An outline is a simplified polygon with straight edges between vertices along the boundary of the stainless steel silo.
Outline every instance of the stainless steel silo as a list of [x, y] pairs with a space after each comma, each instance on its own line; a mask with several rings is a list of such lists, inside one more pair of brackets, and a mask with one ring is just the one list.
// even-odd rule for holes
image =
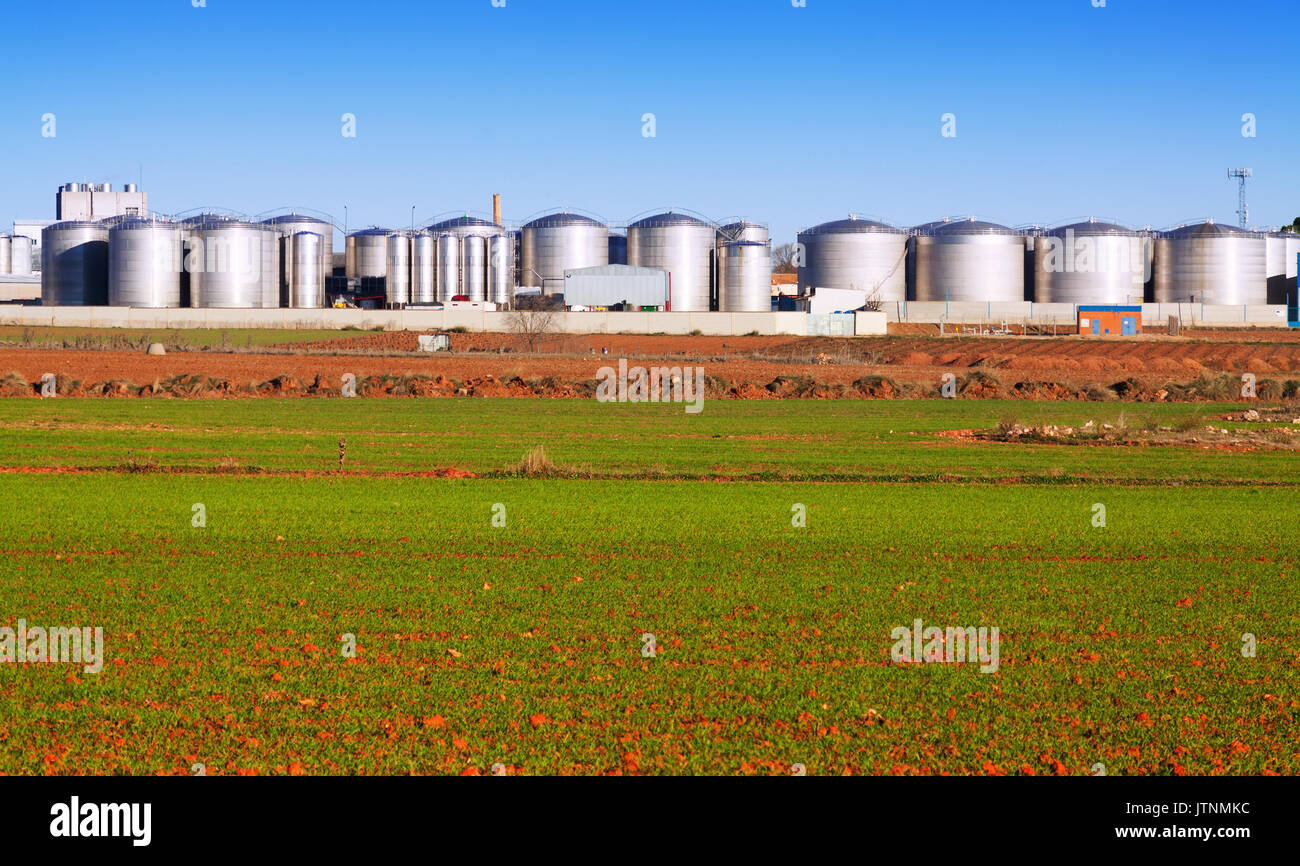
[[472, 235], [463, 238], [463, 277], [464, 293], [471, 302], [483, 302], [486, 298], [486, 239], [480, 236]]
[[513, 301], [514, 253], [512, 238], [503, 234], [491, 237], [488, 242], [488, 300], [500, 306], [508, 305]]
[[348, 236], [346, 242], [346, 257], [347, 276], [354, 278], [373, 278], [386, 276], [387, 248], [387, 239], [392, 230], [380, 228], [372, 228], [355, 232]]
[[108, 304], [108, 262], [109, 228], [96, 222], [75, 220], [51, 224], [42, 230], [41, 270], [42, 304], [50, 306], [102, 306]]
[[438, 300], [445, 303], [462, 294], [460, 278], [461, 238], [454, 234], [444, 233], [439, 236], [437, 245], [438, 267]]
[[461, 217], [440, 221], [424, 228], [437, 235], [447, 233], [462, 237], [476, 236], [485, 238], [502, 233], [502, 227], [495, 223], [475, 217], [466, 215]]
[[411, 268], [410, 303], [414, 305], [431, 305], [437, 301], [436, 282], [437, 245], [434, 237], [426, 231], [417, 231], [411, 238]]
[[669, 212], [646, 217], [628, 226], [628, 265], [657, 268], [669, 271], [670, 310], [681, 312], [707, 312], [710, 308], [710, 298], [713, 282], [716, 230], [712, 224], [688, 215]]
[[302, 231], [294, 234], [286, 240], [283, 269], [287, 276], [287, 305], [292, 308], [322, 308], [325, 304], [324, 279], [321, 250], [326, 241], [323, 235], [314, 232]]
[[1047, 230], [1032, 238], [1034, 257], [1033, 277], [1034, 299], [1041, 303], [1109, 304], [1142, 303], [1148, 268], [1150, 240], [1142, 233], [1117, 224], [1091, 220]]
[[719, 301], [719, 310], [727, 312], [771, 312], [771, 291], [772, 261], [769, 245], [755, 240], [739, 240], [727, 243], [724, 247], [724, 281]]
[[386, 258], [386, 299], [389, 307], [402, 307], [410, 302], [410, 238], [407, 233], [398, 231], [391, 234], [387, 237]]
[[1300, 233], [1292, 232], [1287, 232], [1285, 239], [1285, 282], [1283, 287], [1285, 298], [1291, 302], [1295, 302], [1300, 295], [1300, 284], [1298, 284], [1298, 261], [1300, 261]]
[[522, 277], [527, 285], [541, 287], [544, 294], [559, 294], [563, 292], [565, 270], [605, 265], [609, 263], [609, 227], [592, 218], [578, 214], [561, 212], [541, 217], [523, 225], [521, 233], [521, 259]]
[[608, 239], [608, 263], [626, 265], [627, 263], [627, 237], [621, 234], [611, 233]]
[[7, 235], [0, 235], [0, 275], [6, 275], [10, 274], [12, 262], [11, 259], [11, 238]]
[[182, 286], [183, 252], [181, 227], [166, 220], [136, 218], [115, 224], [109, 231], [108, 305], [141, 308], [173, 308], [182, 306]]
[[332, 273], [332, 254], [330, 250], [333, 228], [330, 222], [312, 217], [293, 213], [265, 219], [262, 223], [279, 234], [280, 285], [280, 301], [291, 306], [295, 306], [289, 284], [292, 236], [301, 233], [313, 233], [322, 237], [318, 248], [318, 262], [313, 271], [321, 282], [319, 288], [310, 294], [302, 296], [304, 300], [311, 296], [319, 298], [319, 303], [308, 305], [312, 308], [322, 306], [325, 300], [324, 279]]
[[877, 221], [851, 216], [845, 219], [828, 222], [798, 232], [797, 241], [802, 247], [802, 258], [798, 268], [798, 285], [802, 293], [817, 288], [865, 290], [869, 296], [877, 294], [881, 301], [904, 301], [907, 296], [907, 233], [901, 229]]
[[261, 277], [263, 308], [280, 308], [288, 303], [287, 287], [283, 286], [281, 280], [281, 269], [282, 249], [278, 232], [269, 226], [259, 225], [262, 239], [262, 272]]
[[1296, 298], [1297, 254], [1300, 249], [1300, 236], [1289, 232], [1272, 232], [1265, 236], [1266, 258], [1267, 304], [1283, 304]]
[[1025, 239], [1011, 229], [997, 224], [971, 219], [934, 224], [917, 230], [909, 242], [914, 259], [915, 297], [916, 301], [1021, 302], [1024, 298], [1024, 279]]
[[31, 276], [33, 272], [32, 264], [33, 252], [33, 239], [20, 235], [15, 235], [10, 237], [10, 266], [9, 273], [16, 276]]
[[1156, 301], [1162, 303], [1198, 302], [1208, 304], [1238, 305], [1267, 303], [1266, 240], [1262, 237], [1235, 227], [1211, 222], [1181, 227], [1161, 234], [1156, 240], [1154, 295]]
[[718, 228], [719, 244], [721, 246], [734, 241], [750, 241], [760, 243], [765, 245], [770, 244], [770, 233], [768, 227], [761, 224], [741, 220], [725, 224]]
[[278, 300], [279, 283], [274, 261], [268, 266], [265, 260], [269, 251], [273, 255], [274, 243], [267, 244], [268, 235], [274, 240], [277, 235], [261, 225], [222, 217], [208, 217], [187, 221], [186, 233], [189, 250], [187, 258], [191, 306], [198, 308], [258, 308], [264, 306], [268, 298], [268, 282]]

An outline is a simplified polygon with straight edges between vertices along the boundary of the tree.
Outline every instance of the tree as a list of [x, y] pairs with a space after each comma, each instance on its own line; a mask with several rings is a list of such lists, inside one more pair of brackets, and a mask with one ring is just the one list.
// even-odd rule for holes
[[529, 353], [534, 353], [550, 334], [554, 333], [556, 328], [556, 311], [547, 308], [545, 303], [534, 304], [531, 298], [521, 299], [516, 309], [508, 314], [506, 320], [509, 331], [517, 337], [522, 350]]
[[794, 245], [788, 243], [772, 247], [773, 273], [779, 273], [784, 274], [797, 273], [797, 268], [794, 263]]

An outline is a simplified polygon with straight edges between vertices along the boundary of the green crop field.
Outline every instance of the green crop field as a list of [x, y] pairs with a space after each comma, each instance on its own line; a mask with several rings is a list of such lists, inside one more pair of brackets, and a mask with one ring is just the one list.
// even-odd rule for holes
[[[1029, 423], [1114, 423], [1122, 413], [1172, 425], [1229, 408], [1203, 405], [1032, 404], [989, 401], [713, 401], [696, 417], [673, 405], [608, 405], [576, 400], [320, 400], [0, 400], [0, 626], [102, 626], [103, 671], [66, 663], [0, 664], [0, 772], [21, 774], [134, 773], [761, 773], [987, 773], [1130, 774], [1300, 773], [1300, 558], [1296, 555], [1300, 458], [1295, 451], [1010, 444], [954, 440], [941, 431], [990, 428], [1014, 413]], [[924, 626], [998, 628], [997, 670], [982, 674], [980, 662], [894, 661], [894, 629]], [[521, 477], [514, 468], [539, 444], [554, 464], [553, 477]]]

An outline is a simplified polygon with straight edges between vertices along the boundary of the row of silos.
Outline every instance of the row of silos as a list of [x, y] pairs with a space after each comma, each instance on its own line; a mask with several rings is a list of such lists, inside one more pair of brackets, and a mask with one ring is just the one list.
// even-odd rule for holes
[[257, 223], [205, 212], [179, 222], [147, 217], [121, 216], [96, 221], [74, 220], [55, 223], [42, 230], [42, 302], [46, 305], [100, 305], [146, 307], [229, 307], [276, 308], [284, 306], [316, 308], [325, 305], [325, 278], [331, 268], [331, 224], [314, 218], [288, 215]]
[[974, 219], [936, 221], [906, 230], [875, 221], [852, 217], [818, 225], [799, 233], [799, 286], [805, 291], [818, 287], [856, 289], [883, 302], [919, 301], [988, 302], [1032, 300], [1049, 303], [1125, 304], [1149, 300], [1165, 303], [1192, 301], [1229, 305], [1278, 303], [1296, 296], [1296, 260], [1300, 253], [1300, 235], [1253, 233], [1209, 221], [1164, 232], [1131, 229], [1117, 224], [1092, 220], [1046, 229], [1021, 231]]
[[419, 231], [397, 231], [380, 228], [366, 229], [349, 235], [346, 242], [345, 263], [347, 277], [359, 279], [383, 279], [386, 304], [392, 307], [444, 303], [460, 297], [476, 302], [490, 302], [505, 306], [513, 300], [515, 259], [513, 238], [498, 225], [471, 217], [463, 217], [432, 225]]
[[19, 235], [0, 235], [0, 275], [27, 276], [32, 276], [33, 242], [31, 238]]

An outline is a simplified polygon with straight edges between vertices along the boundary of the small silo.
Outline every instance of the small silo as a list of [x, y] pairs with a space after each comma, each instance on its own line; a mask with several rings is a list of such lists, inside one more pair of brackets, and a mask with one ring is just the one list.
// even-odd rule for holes
[[628, 225], [628, 265], [661, 269], [669, 271], [669, 306], [673, 312], [707, 312], [710, 308], [710, 299], [713, 283], [713, 260], [715, 256], [716, 229], [713, 224], [685, 214], [666, 212], [641, 219]]
[[1154, 284], [1154, 300], [1160, 303], [1194, 302], [1221, 305], [1267, 304], [1266, 243], [1265, 237], [1228, 225], [1211, 222], [1187, 225], [1160, 234], [1156, 240]]
[[1297, 255], [1300, 251], [1300, 236], [1294, 233], [1279, 231], [1265, 235], [1266, 258], [1267, 304], [1284, 304], [1295, 300], [1297, 289]]
[[257, 308], [265, 306], [272, 297], [278, 301], [279, 281], [274, 256], [276, 233], [259, 224], [213, 215], [202, 215], [187, 221], [185, 229], [189, 251], [186, 262], [188, 272], [191, 306], [198, 308]]
[[461, 238], [451, 233], [444, 233], [438, 236], [437, 249], [437, 293], [439, 301], [445, 303], [462, 294], [460, 276]]
[[626, 265], [627, 263], [627, 239], [626, 235], [611, 232], [608, 239], [608, 263]]
[[771, 312], [771, 298], [772, 262], [770, 248], [767, 243], [754, 240], [737, 240], [726, 243], [723, 248], [724, 280], [719, 300], [719, 310], [726, 312]]
[[182, 275], [184, 254], [181, 228], [177, 224], [164, 220], [137, 217], [113, 225], [109, 231], [108, 305], [141, 308], [174, 308], [182, 306]]
[[478, 235], [467, 235], [462, 239], [463, 259], [463, 292], [470, 302], [482, 302], [486, 300], [487, 239]]
[[51, 224], [42, 230], [41, 270], [42, 304], [49, 306], [102, 306], [108, 304], [108, 264], [109, 228], [95, 221], [70, 220]]
[[369, 228], [352, 233], [347, 237], [345, 254], [346, 268], [346, 276], [350, 278], [382, 278], [386, 276], [387, 248], [387, 238], [393, 232], [383, 228]]
[[559, 294], [563, 292], [565, 270], [605, 265], [609, 263], [609, 230], [607, 225], [593, 218], [575, 213], [559, 212], [530, 221], [521, 229], [521, 260], [522, 278], [527, 285], [541, 287], [544, 294]]
[[1041, 303], [1107, 304], [1133, 304], [1142, 302], [1147, 275], [1147, 252], [1151, 243], [1142, 233], [1114, 223], [1089, 220], [1044, 231], [1030, 238], [1034, 252], [1033, 283], [1035, 300]]
[[0, 235], [0, 275], [6, 275], [10, 274], [12, 265], [11, 256], [11, 238], [7, 235]]
[[494, 235], [488, 241], [488, 300], [500, 306], [509, 305], [513, 299], [515, 261], [513, 240], [508, 234]]
[[1285, 238], [1285, 254], [1286, 282], [1284, 286], [1286, 297], [1290, 303], [1295, 303], [1300, 296], [1300, 285], [1297, 280], [1300, 275], [1300, 232], [1284, 232]]
[[16, 276], [32, 276], [33, 242], [31, 238], [20, 235], [15, 235], [10, 237], [10, 266], [9, 273]]
[[317, 246], [319, 261], [311, 273], [318, 275], [321, 284], [318, 290], [302, 295], [304, 301], [314, 297], [320, 300], [311, 307], [323, 306], [325, 297], [324, 284], [325, 277], [332, 274], [332, 254], [330, 250], [333, 228], [331, 222], [308, 216], [292, 213], [265, 219], [262, 223], [278, 233], [280, 239], [278, 255], [280, 262], [281, 301], [295, 307], [291, 300], [289, 286], [289, 267], [291, 238], [298, 233], [313, 233], [321, 236], [321, 243]]
[[1000, 225], [971, 218], [918, 227], [909, 244], [914, 260], [915, 300], [920, 301], [985, 302], [1021, 302], [1024, 298], [1025, 239], [1014, 230]]
[[390, 308], [399, 308], [408, 304], [410, 300], [411, 263], [410, 259], [411, 239], [407, 232], [395, 231], [386, 238], [386, 302]]
[[436, 255], [437, 249], [435, 237], [427, 231], [416, 231], [411, 238], [411, 268], [410, 303], [414, 305], [431, 305], [437, 301], [436, 285]]
[[796, 238], [803, 252], [798, 269], [798, 284], [801, 292], [822, 288], [865, 290], [869, 296], [878, 293], [880, 301], [904, 301], [907, 296], [907, 232], [891, 225], [850, 215], [847, 219], [828, 222], [800, 231]]
[[323, 260], [321, 251], [326, 241], [325, 237], [315, 232], [301, 231], [285, 239], [282, 268], [287, 277], [287, 287], [286, 302], [289, 307], [314, 309], [323, 307], [325, 303]]

